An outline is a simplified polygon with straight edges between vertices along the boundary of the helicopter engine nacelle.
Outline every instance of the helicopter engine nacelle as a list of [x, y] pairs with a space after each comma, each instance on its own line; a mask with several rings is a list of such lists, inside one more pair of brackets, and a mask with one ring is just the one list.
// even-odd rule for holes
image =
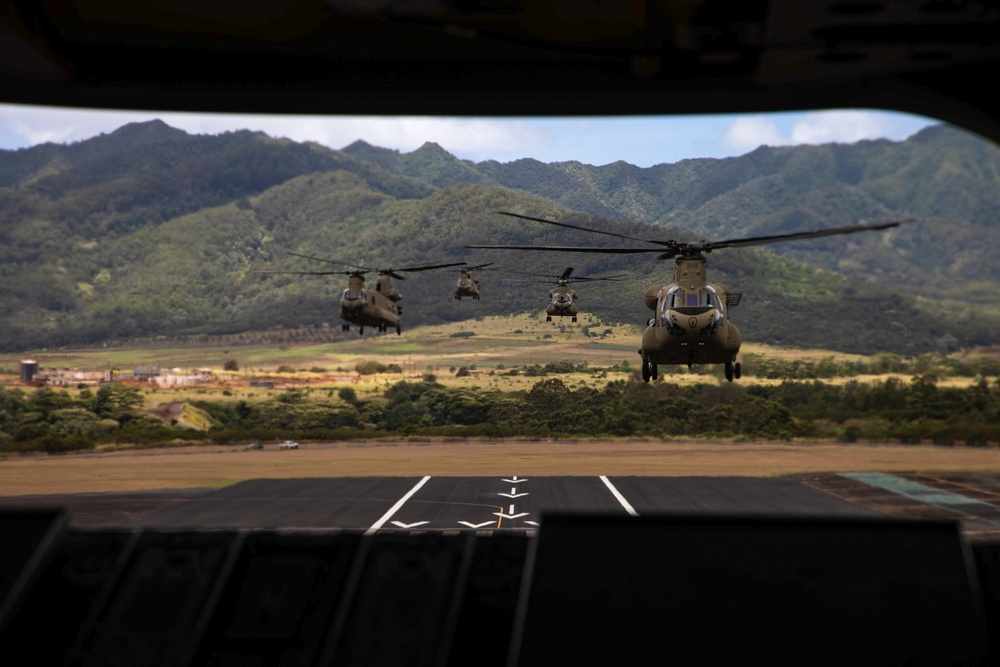
[[646, 291], [644, 297], [644, 304], [650, 309], [656, 311], [659, 293], [662, 288], [662, 285], [652, 285]]

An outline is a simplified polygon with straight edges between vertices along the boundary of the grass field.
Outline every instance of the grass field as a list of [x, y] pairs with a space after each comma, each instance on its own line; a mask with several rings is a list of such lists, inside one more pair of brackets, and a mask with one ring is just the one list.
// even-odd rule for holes
[[[153, 342], [141, 345], [40, 351], [0, 356], [1, 382], [17, 386], [21, 361], [29, 358], [43, 366], [98, 371], [150, 365], [187, 372], [200, 368], [211, 368], [222, 381], [216, 385], [150, 390], [149, 403], [218, 394], [227, 389], [234, 398], [249, 399], [264, 397], [274, 392], [249, 386], [252, 381], [268, 380], [280, 385], [325, 388], [353, 387], [360, 396], [374, 395], [402, 379], [418, 379], [429, 373], [448, 386], [462, 387], [479, 386], [506, 391], [529, 389], [539, 378], [507, 373], [512, 369], [563, 361], [599, 369], [628, 366], [630, 371], [578, 373], [562, 378], [572, 389], [581, 386], [601, 387], [609, 381], [633, 378], [639, 367], [640, 330], [635, 326], [606, 324], [589, 315], [582, 315], [578, 323], [547, 321], [537, 314], [500, 317], [415, 328], [404, 333], [360, 336], [351, 331], [332, 343], [243, 344], [208, 344], [184, 346]], [[742, 354], [814, 362], [827, 358], [856, 361], [864, 357], [821, 350], [788, 349], [745, 343]], [[720, 372], [714, 376], [691, 373], [685, 367], [660, 367], [662, 380], [675, 383], [724, 382]], [[403, 372], [360, 376], [354, 367], [363, 360], [398, 365]], [[967, 385], [973, 378], [948, 378], [943, 384]], [[745, 376], [740, 383], [781, 382]], [[890, 375], [854, 377], [860, 381], [883, 380]], [[235, 362], [239, 369], [233, 373], [223, 370], [227, 362]], [[472, 369], [468, 376], [456, 377], [456, 370], [462, 367]], [[278, 372], [282, 367], [294, 372]]]

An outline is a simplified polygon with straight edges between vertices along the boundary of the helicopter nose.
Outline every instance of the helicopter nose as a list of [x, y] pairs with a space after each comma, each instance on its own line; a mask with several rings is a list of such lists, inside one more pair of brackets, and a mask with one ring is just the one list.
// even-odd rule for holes
[[711, 335], [716, 330], [719, 319], [717, 309], [708, 309], [704, 311], [696, 314], [692, 313], [688, 314], [676, 311], [671, 311], [669, 321], [672, 329], [679, 333], [682, 331], [688, 335]]

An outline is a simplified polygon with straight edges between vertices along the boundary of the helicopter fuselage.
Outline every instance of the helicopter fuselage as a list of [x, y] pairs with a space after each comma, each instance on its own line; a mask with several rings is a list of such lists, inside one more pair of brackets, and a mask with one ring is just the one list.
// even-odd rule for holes
[[460, 300], [463, 297], [469, 297], [477, 300], [481, 297], [478, 285], [479, 281], [471, 272], [462, 271], [454, 292], [455, 298]]
[[365, 326], [375, 327], [379, 331], [385, 331], [395, 327], [397, 334], [401, 333], [400, 316], [401, 310], [397, 303], [402, 296], [392, 287], [388, 275], [378, 277], [374, 291], [365, 287], [364, 279], [357, 276], [350, 277], [348, 286], [343, 293], [340, 306], [339, 316], [346, 322], [343, 326], [345, 332], [351, 323], [359, 327], [359, 332], [363, 335]]
[[678, 258], [674, 282], [650, 287], [645, 294], [645, 303], [654, 313], [642, 335], [642, 346], [639, 352], [643, 360], [643, 376], [646, 380], [657, 377], [657, 365], [725, 364], [727, 379], [739, 375], [738, 355], [741, 347], [741, 336], [738, 328], [729, 321], [728, 312], [730, 294], [724, 286], [707, 283], [705, 276], [705, 261], [703, 257]]
[[547, 321], [554, 317], [572, 317], [575, 322], [578, 313], [578, 309], [575, 302], [576, 298], [576, 291], [568, 289], [568, 284], [564, 281], [559, 281], [557, 288], [549, 291], [549, 303], [546, 308]]

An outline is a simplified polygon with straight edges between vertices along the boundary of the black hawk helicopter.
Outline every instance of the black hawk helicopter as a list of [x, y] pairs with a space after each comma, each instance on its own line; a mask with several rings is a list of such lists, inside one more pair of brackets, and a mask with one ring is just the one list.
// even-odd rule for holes
[[[336, 260], [326, 259], [289, 252], [287, 254], [315, 261], [352, 267], [352, 270], [330, 271], [268, 271], [263, 273], [307, 275], [348, 275], [348, 285], [342, 294], [339, 313], [339, 317], [344, 320], [342, 331], [348, 331], [351, 324], [357, 325], [360, 335], [363, 335], [365, 326], [375, 327], [380, 332], [385, 332], [394, 327], [397, 334], [401, 334], [401, 307], [398, 303], [403, 296], [392, 286], [391, 278], [405, 280], [400, 272], [416, 272], [465, 265], [463, 262], [388, 268], [375, 268], [359, 266]], [[365, 273], [374, 272], [378, 274], [374, 291], [366, 288]]]
[[587, 277], [580, 276], [572, 277], [573, 267], [567, 267], [561, 275], [551, 275], [526, 272], [511, 272], [521, 274], [556, 279], [556, 287], [548, 292], [549, 303], [546, 308], [546, 321], [552, 321], [552, 317], [571, 317], [571, 322], [577, 322], [578, 309], [576, 291], [569, 287], [570, 282], [613, 280], [619, 279], [625, 276]]
[[631, 254], [659, 252], [657, 259], [675, 259], [675, 269], [671, 283], [649, 286], [644, 295], [644, 304], [655, 313], [647, 323], [638, 352], [642, 358], [642, 377], [645, 382], [658, 377], [658, 365], [724, 364], [726, 380], [730, 381], [741, 376], [740, 350], [741, 338], [739, 330], [729, 319], [729, 308], [737, 306], [743, 296], [722, 285], [709, 283], [706, 276], [706, 255], [716, 249], [744, 247], [894, 228], [913, 219], [869, 225], [859, 225], [710, 242], [683, 242], [671, 240], [647, 239], [547, 219], [500, 211], [502, 215], [652, 244], [660, 247], [620, 248], [565, 246], [498, 245], [469, 245], [469, 249], [502, 249]]
[[459, 301], [463, 297], [469, 297], [475, 300], [480, 300], [479, 279], [473, 272], [493, 265], [493, 262], [474, 266], [467, 266], [460, 269], [460, 274], [454, 292], [454, 298]]

